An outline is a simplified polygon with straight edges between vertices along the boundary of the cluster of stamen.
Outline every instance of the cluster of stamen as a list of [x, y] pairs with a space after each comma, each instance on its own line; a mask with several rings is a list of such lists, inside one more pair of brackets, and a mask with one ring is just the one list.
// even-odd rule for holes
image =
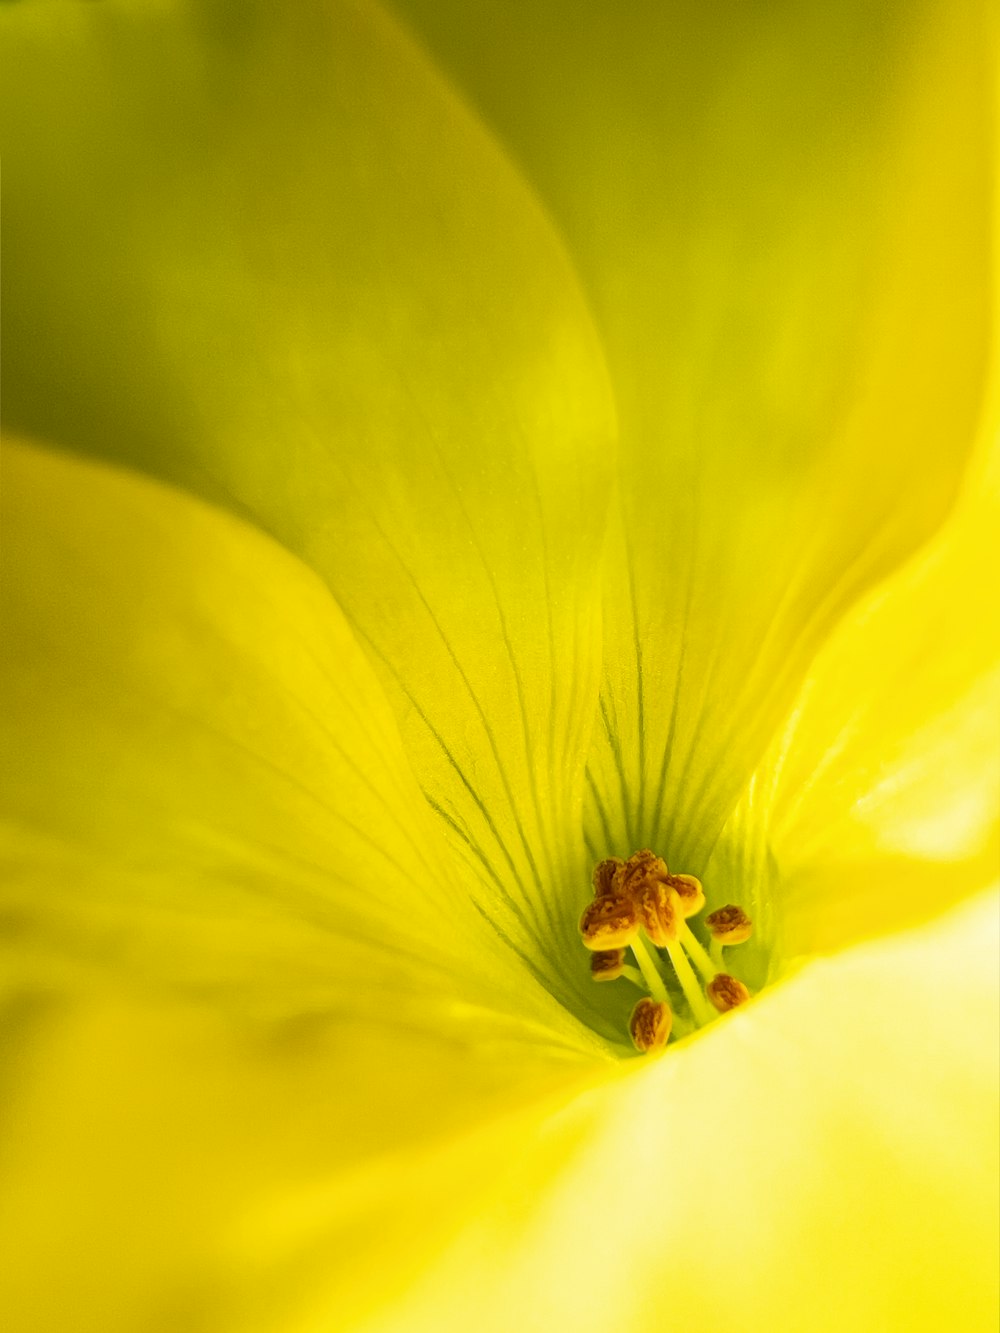
[[[686, 923], [706, 905], [701, 881], [690, 875], [670, 873], [664, 860], [646, 849], [634, 853], [626, 860], [607, 858], [596, 865], [593, 877], [594, 897], [579, 920], [584, 945], [591, 951], [591, 971], [594, 981], [614, 981], [623, 976], [648, 992], [633, 1008], [629, 1026], [634, 1045], [641, 1053], [663, 1050], [671, 1034], [682, 1035], [749, 1000], [749, 989], [726, 968], [722, 949], [747, 941], [753, 926], [741, 907], [727, 904], [704, 918], [711, 938], [707, 951]], [[658, 951], [664, 949], [690, 1014], [676, 1023], [663, 971], [666, 961]], [[626, 950], [631, 950], [636, 966], [626, 963]]]

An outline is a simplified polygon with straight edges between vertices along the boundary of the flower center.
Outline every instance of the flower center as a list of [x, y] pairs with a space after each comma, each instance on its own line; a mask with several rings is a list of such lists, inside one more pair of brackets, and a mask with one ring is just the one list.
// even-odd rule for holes
[[[593, 873], [594, 898], [581, 916], [580, 927], [584, 945], [591, 951], [591, 970], [594, 981], [607, 982], [623, 977], [647, 993], [634, 1006], [628, 1027], [634, 1044], [640, 1052], [662, 1051], [672, 1035], [676, 1040], [748, 1000], [751, 994], [745, 984], [732, 974], [722, 951], [750, 938], [752, 923], [741, 907], [731, 904], [710, 913], [703, 922], [709, 933], [707, 949], [687, 923], [706, 905], [701, 883], [694, 876], [670, 873], [664, 860], [648, 849], [634, 852], [626, 861], [612, 857], [599, 862]], [[631, 951], [635, 967], [626, 962], [626, 949]]]

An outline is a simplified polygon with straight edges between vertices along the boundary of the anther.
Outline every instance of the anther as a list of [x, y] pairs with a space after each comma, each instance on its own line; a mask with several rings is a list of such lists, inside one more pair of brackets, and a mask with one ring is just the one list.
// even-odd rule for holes
[[678, 901], [674, 892], [667, 884], [657, 880], [653, 880], [643, 885], [638, 897], [639, 919], [651, 941], [659, 948], [677, 941], [681, 917], [677, 905]]
[[748, 939], [752, 932], [752, 922], [740, 906], [728, 905], [711, 912], [704, 920], [714, 939], [720, 944], [728, 946], [740, 944]]
[[[591, 975], [595, 981], [611, 981], [623, 976], [647, 992], [647, 998], [635, 1007], [630, 1025], [638, 1050], [662, 1049], [674, 1023], [666, 981], [661, 970], [664, 960], [655, 950], [664, 949], [685, 1002], [678, 1023], [703, 1027], [716, 1017], [750, 1000], [749, 988], [727, 971], [723, 947], [741, 943], [752, 934], [752, 924], [743, 909], [732, 904], [712, 912], [706, 920], [711, 934], [708, 950], [690, 928], [687, 921], [705, 906], [705, 891], [695, 875], [671, 874], [664, 859], [644, 848], [624, 860], [610, 856], [596, 864], [593, 874], [594, 897], [581, 916], [580, 929], [585, 946], [591, 951]], [[625, 962], [625, 949], [631, 948], [636, 966]]]
[[662, 1050], [667, 1044], [672, 1024], [672, 1012], [667, 1002], [655, 1000], [649, 997], [644, 997], [637, 1002], [630, 1017], [629, 1030], [636, 1049], [644, 1053]]
[[591, 952], [590, 961], [592, 980], [600, 982], [617, 980], [624, 972], [626, 953], [624, 948], [602, 950]]
[[629, 898], [612, 895], [601, 895], [593, 900], [583, 912], [579, 925], [585, 946], [592, 951], [607, 951], [627, 946], [638, 932], [639, 920], [636, 906]]
[[614, 892], [627, 895], [637, 895], [647, 883], [668, 878], [667, 864], [647, 848], [632, 854], [626, 862], [620, 864], [614, 876]]
[[696, 877], [684, 874], [678, 875], [669, 874], [666, 881], [677, 894], [680, 901], [682, 916], [686, 918], [696, 915], [701, 911], [705, 904], [705, 896], [701, 882]]
[[714, 1007], [721, 1013], [727, 1012], [748, 1001], [750, 997], [749, 989], [740, 981], [731, 975], [720, 973], [707, 985], [707, 994]]
[[592, 882], [595, 897], [612, 895], [615, 891], [613, 885], [615, 874], [625, 864], [618, 858], [613, 857], [600, 861], [594, 869]]

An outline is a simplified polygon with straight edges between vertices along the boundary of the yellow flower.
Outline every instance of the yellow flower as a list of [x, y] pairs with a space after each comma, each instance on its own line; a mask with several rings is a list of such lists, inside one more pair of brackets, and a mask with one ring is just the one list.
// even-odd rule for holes
[[[4, 1142], [0, 1219], [4, 1325], [24, 1333], [502, 1330], [979, 1330], [995, 1326], [997, 1005], [995, 931], [997, 626], [985, 592], [1000, 504], [987, 333], [991, 317], [990, 23], [972, 2], [592, 6], [408, 5], [453, 87], [412, 37], [366, 2], [290, 5], [108, 1], [5, 6], [5, 471]], [[594, 861], [647, 846], [704, 883], [709, 909], [736, 902], [755, 919], [744, 975], [756, 998], [658, 1056], [634, 1057], [627, 1036], [631, 982], [592, 983], [577, 929]]]

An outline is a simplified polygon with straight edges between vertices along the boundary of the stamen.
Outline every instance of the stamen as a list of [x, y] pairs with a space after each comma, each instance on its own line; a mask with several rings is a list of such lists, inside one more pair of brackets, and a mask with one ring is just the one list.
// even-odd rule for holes
[[635, 896], [646, 883], [666, 879], [668, 875], [666, 863], [647, 848], [632, 854], [626, 862], [620, 864], [614, 878], [614, 892]]
[[638, 898], [639, 919], [647, 935], [656, 946], [663, 947], [677, 940], [679, 927], [683, 918], [678, 910], [678, 901], [674, 892], [663, 882], [651, 881], [644, 884]]
[[641, 990], [646, 990], [647, 986], [644, 977], [640, 970], [636, 967], [627, 964], [622, 967], [622, 976], [636, 986]]
[[625, 864], [618, 858], [613, 857], [600, 861], [594, 869], [592, 881], [595, 897], [607, 896], [615, 892], [613, 886], [615, 874]]
[[[745, 941], [753, 928], [744, 910], [732, 904], [716, 910], [706, 918], [712, 937], [708, 951], [686, 922], [703, 908], [706, 897], [701, 883], [695, 876], [670, 874], [665, 861], [647, 848], [623, 860], [613, 856], [598, 862], [593, 873], [594, 897], [581, 916], [580, 928], [585, 946], [591, 951], [591, 975], [596, 982], [613, 981], [623, 976], [649, 994], [634, 1009], [630, 1029], [638, 1050], [661, 1050], [673, 1031], [675, 1038], [716, 1019], [716, 1011], [725, 1013], [750, 999], [748, 988], [725, 969], [722, 948]], [[664, 961], [656, 949], [665, 949], [687, 1005], [674, 1020], [662, 967]], [[637, 967], [625, 963], [625, 948], [631, 948]], [[694, 968], [704, 980], [704, 991]]]
[[679, 940], [706, 983], [712, 980], [720, 969], [714, 962], [685, 921], [681, 921], [679, 932]]
[[622, 975], [625, 964], [625, 948], [610, 949], [591, 952], [590, 960], [592, 979], [599, 982], [615, 980]]
[[621, 948], [629, 944], [638, 931], [639, 919], [635, 904], [627, 898], [610, 895], [602, 895], [591, 902], [582, 915], [579, 926], [585, 947], [593, 951], [604, 951]]
[[691, 1011], [699, 1025], [704, 1025], [712, 1020], [713, 1015], [689, 962], [680, 944], [671, 942], [667, 944], [668, 955]]
[[680, 902], [683, 917], [688, 918], [698, 914], [705, 905], [705, 896], [701, 882], [696, 877], [688, 875], [668, 875], [666, 883], [677, 893]]
[[648, 1053], [661, 1050], [667, 1045], [672, 1025], [672, 1013], [668, 1002], [644, 997], [636, 1003], [630, 1018], [629, 1029], [634, 1044], [639, 1052]]
[[667, 1002], [668, 998], [665, 986], [661, 975], [656, 965], [638, 934], [631, 942], [630, 946], [646, 986], [652, 996], [659, 1001]]
[[741, 907], [731, 904], [714, 911], [707, 916], [705, 921], [712, 935], [710, 950], [717, 971], [721, 973], [725, 971], [723, 948], [733, 946], [746, 941], [752, 933], [752, 924], [750, 919]]
[[752, 922], [741, 907], [732, 904], [717, 909], [706, 916], [705, 923], [712, 935], [721, 945], [730, 946], [745, 942], [752, 934]]
[[708, 984], [707, 993], [714, 1007], [721, 1013], [727, 1012], [748, 1001], [750, 997], [749, 989], [739, 980], [728, 974], [720, 973]]

